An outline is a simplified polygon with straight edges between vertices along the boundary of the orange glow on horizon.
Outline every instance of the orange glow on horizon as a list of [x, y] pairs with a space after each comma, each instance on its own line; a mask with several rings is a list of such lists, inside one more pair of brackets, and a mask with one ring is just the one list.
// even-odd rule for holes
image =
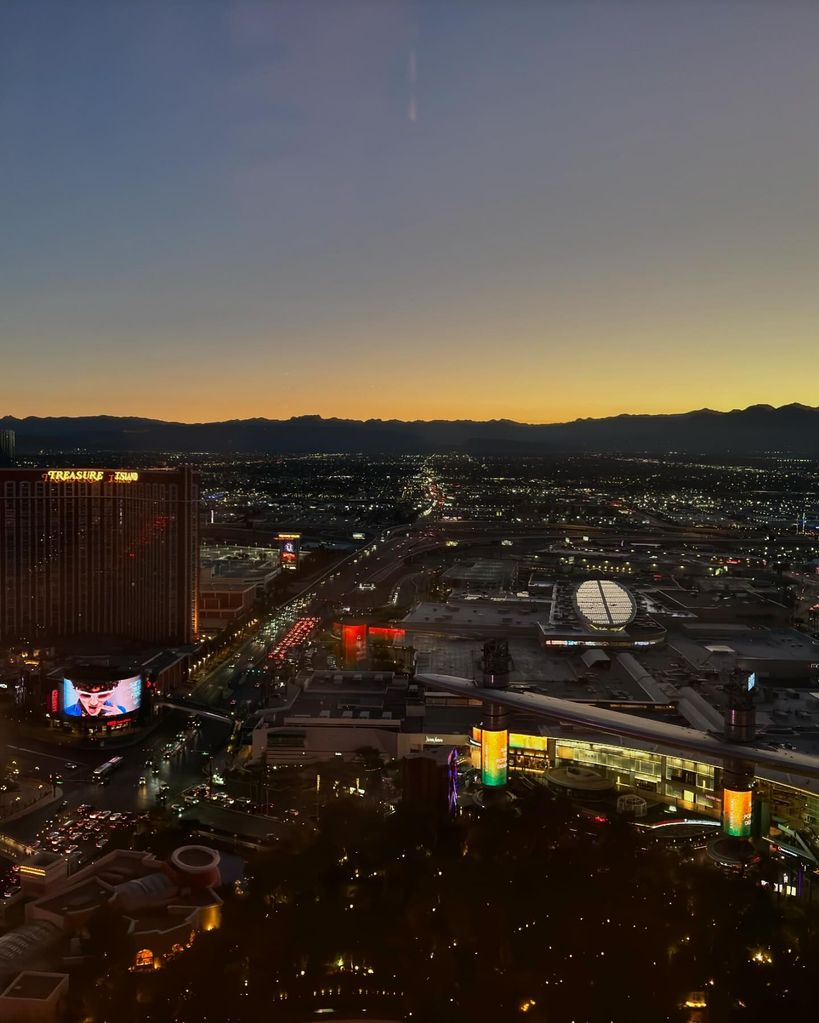
[[256, 418], [282, 420], [303, 416], [319, 416], [326, 419], [401, 421], [462, 420], [484, 421], [503, 419], [525, 424], [550, 424], [571, 422], [580, 419], [597, 419], [623, 415], [670, 415], [683, 414], [705, 408], [725, 412], [758, 404], [766, 404], [778, 407], [794, 403], [817, 406], [815, 395], [785, 395], [777, 397], [751, 395], [717, 402], [692, 398], [688, 403], [677, 401], [630, 404], [602, 400], [585, 403], [552, 402], [542, 407], [526, 403], [516, 407], [511, 401], [483, 402], [458, 404], [445, 400], [438, 402], [424, 401], [414, 405], [409, 395], [405, 400], [386, 403], [380, 400], [365, 404], [363, 400], [319, 401], [314, 397], [300, 407], [294, 403], [271, 403], [269, 399], [259, 403], [236, 405], [228, 403], [215, 396], [213, 400], [196, 399], [154, 404], [148, 416], [144, 411], [93, 401], [81, 404], [65, 404], [59, 400], [44, 406], [42, 400], [26, 408], [6, 406], [5, 415], [20, 419], [28, 417], [83, 417], [104, 416], [127, 417], [138, 415], [142, 418], [186, 424], [212, 423]]

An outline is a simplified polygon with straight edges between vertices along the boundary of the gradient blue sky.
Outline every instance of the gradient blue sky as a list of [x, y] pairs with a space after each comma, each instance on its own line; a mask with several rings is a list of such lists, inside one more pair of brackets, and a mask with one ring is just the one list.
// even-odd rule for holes
[[782, 0], [598, 2], [547, 0], [295, 0], [291, 2], [1, 0], [0, 13], [0, 414], [119, 414], [191, 420], [315, 413], [356, 417], [561, 419], [615, 413], [819, 400], [814, 374], [819, 318], [819, 3]]

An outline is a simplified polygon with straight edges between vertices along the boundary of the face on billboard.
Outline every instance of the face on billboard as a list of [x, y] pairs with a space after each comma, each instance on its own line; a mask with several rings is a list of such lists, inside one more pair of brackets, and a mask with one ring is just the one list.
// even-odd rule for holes
[[117, 717], [137, 711], [141, 701], [141, 676], [107, 683], [93, 683], [75, 682], [67, 678], [64, 681], [64, 689], [63, 712], [66, 716], [92, 718]]

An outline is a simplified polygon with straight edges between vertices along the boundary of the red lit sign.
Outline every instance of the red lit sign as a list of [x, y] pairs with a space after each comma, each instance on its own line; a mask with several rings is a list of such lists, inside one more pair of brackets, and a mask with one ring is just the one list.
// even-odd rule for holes
[[131, 483], [139, 481], [139, 472], [130, 470], [54, 469], [43, 472], [43, 481], [51, 483], [99, 483], [104, 481], [108, 483]]
[[364, 661], [367, 656], [367, 625], [342, 625], [342, 647], [345, 666], [352, 667]]
[[398, 645], [403, 644], [405, 637], [405, 630], [397, 628], [383, 627], [369, 627], [369, 637], [376, 640], [385, 642], [391, 645]]

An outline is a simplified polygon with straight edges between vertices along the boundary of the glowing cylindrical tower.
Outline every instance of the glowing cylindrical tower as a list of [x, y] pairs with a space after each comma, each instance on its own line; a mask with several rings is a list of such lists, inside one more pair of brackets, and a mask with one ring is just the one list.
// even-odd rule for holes
[[753, 803], [753, 765], [739, 760], [726, 759], [724, 763], [723, 780], [722, 823], [723, 834], [732, 838], [749, 838], [752, 831]]
[[[483, 704], [486, 716], [481, 728], [481, 781], [484, 787], [492, 789], [501, 789], [506, 785], [508, 778], [508, 713], [506, 708], [493, 704]], [[483, 658], [481, 664], [484, 688], [507, 688], [509, 679], [510, 663], [508, 644], [505, 640], [493, 640], [484, 644]]]
[[508, 744], [507, 713], [505, 708], [492, 705], [488, 707], [488, 715], [481, 727], [481, 781], [484, 786], [490, 788], [499, 788], [506, 785], [508, 777]]

